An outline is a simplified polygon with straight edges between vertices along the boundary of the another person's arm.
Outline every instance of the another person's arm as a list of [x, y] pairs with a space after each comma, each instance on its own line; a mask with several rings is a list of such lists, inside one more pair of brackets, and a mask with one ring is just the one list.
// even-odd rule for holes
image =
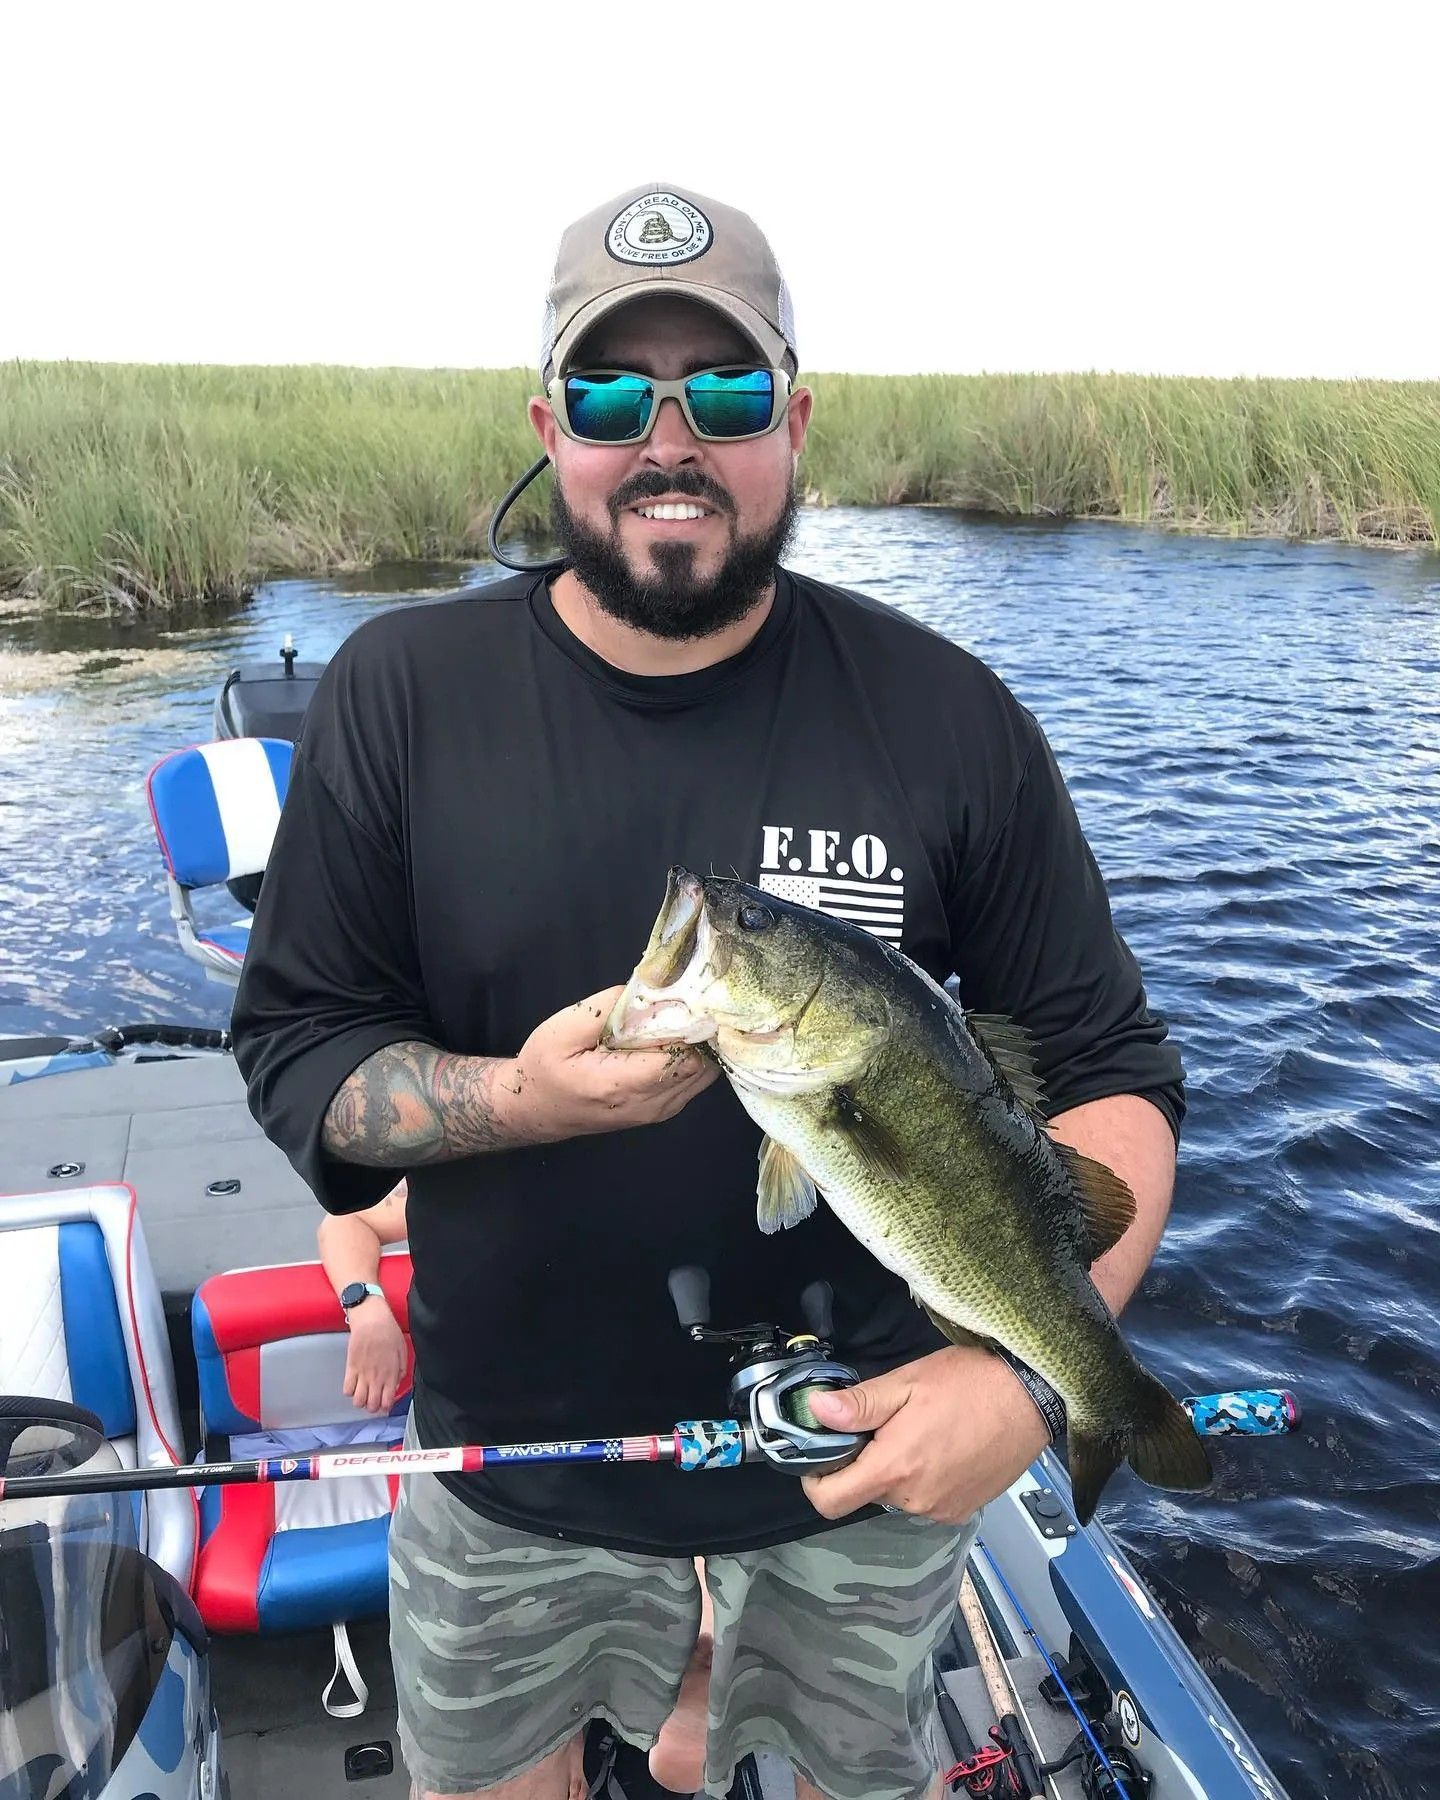
[[[347, 1310], [348, 1347], [343, 1392], [362, 1408], [377, 1414], [388, 1413], [405, 1375], [408, 1359], [406, 1338], [383, 1293], [371, 1293]], [[375, 1207], [343, 1216], [325, 1215], [317, 1232], [321, 1262], [338, 1299], [350, 1286], [364, 1283], [378, 1288], [382, 1246], [405, 1240], [407, 1187], [403, 1181]]]

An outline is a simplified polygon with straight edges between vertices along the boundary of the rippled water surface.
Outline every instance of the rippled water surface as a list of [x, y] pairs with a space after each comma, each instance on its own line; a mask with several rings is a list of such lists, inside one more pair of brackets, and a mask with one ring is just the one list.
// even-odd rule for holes
[[[1100, 525], [1042, 527], [978, 522], [935, 511], [836, 511], [806, 515], [793, 565], [885, 598], [966, 644], [995, 667], [1046, 725], [1109, 883], [1117, 916], [1187, 1057], [1191, 1104], [1171, 1231], [1126, 1324], [1146, 1361], [1183, 1392], [1257, 1378], [1296, 1388], [1307, 1408], [1303, 1430], [1288, 1442], [1217, 1448], [1214, 1492], [1186, 1500], [1117, 1482], [1105, 1516], [1294, 1796], [1440, 1796], [1440, 1365], [1436, 1321], [1440, 1282], [1440, 562], [1428, 555], [1184, 538]], [[412, 569], [385, 579], [274, 583], [231, 620], [190, 630], [0, 621], [0, 1032], [71, 1031], [139, 1017], [223, 1022], [226, 998], [181, 957], [171, 929], [142, 787], [147, 768], [166, 749], [209, 736], [212, 694], [235, 661], [271, 655], [289, 628], [307, 659], [325, 657], [364, 617], [459, 576]]]

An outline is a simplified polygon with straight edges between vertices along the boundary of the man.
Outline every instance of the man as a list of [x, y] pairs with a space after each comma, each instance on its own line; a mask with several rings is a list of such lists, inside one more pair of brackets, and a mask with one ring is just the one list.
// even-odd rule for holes
[[1051, 1435], [1018, 1374], [985, 1350], [945, 1345], [898, 1284], [823, 1209], [797, 1230], [762, 1239], [754, 1228], [757, 1133], [701, 1055], [600, 1050], [608, 1008], [644, 944], [671, 863], [723, 870], [862, 913], [938, 979], [956, 971], [968, 1007], [1013, 1015], [1039, 1039], [1055, 1135], [1116, 1169], [1136, 1194], [1136, 1220], [1094, 1272], [1117, 1310], [1152, 1257], [1168, 1207], [1182, 1098], [1179, 1065], [1111, 921], [1102, 883], [1042, 732], [993, 674], [957, 646], [880, 605], [781, 568], [812, 395], [793, 383], [797, 365], [789, 301], [767, 243], [747, 216], [689, 191], [644, 187], [598, 209], [564, 232], [552, 285], [534, 426], [554, 469], [553, 516], [566, 567], [369, 621], [340, 649], [311, 705], [247, 955], [233, 1027], [255, 1114], [332, 1212], [361, 1210], [408, 1173], [418, 1444], [644, 1433], [719, 1406], [727, 1377], [722, 1355], [685, 1344], [667, 1300], [667, 1271], [689, 1262], [709, 1269], [715, 1322], [799, 1324], [799, 1294], [817, 1278], [834, 1288], [837, 1350], [868, 1379], [829, 1403], [826, 1421], [876, 1432], [853, 1466], [803, 1483], [763, 1467], [692, 1476], [637, 1465], [495, 1471], [408, 1482], [392, 1528], [392, 1633], [404, 1750], [419, 1793], [557, 1800], [567, 1792], [567, 1747], [587, 1718], [606, 1717], [632, 1742], [651, 1745], [675, 1698], [700, 1619], [692, 1556], [702, 1553], [716, 1614], [705, 1791], [723, 1795], [738, 1757], [766, 1745], [791, 1758], [801, 1800], [918, 1800], [939, 1791], [929, 1654], [945, 1632], [977, 1509], [1017, 1477]]

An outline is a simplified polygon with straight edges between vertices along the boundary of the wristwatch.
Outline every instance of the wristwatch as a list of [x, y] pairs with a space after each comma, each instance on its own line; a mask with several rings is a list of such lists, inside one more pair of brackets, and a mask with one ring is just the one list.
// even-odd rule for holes
[[356, 1281], [344, 1286], [338, 1298], [348, 1321], [351, 1310], [360, 1304], [369, 1296], [378, 1296], [383, 1298], [383, 1288], [376, 1283]]

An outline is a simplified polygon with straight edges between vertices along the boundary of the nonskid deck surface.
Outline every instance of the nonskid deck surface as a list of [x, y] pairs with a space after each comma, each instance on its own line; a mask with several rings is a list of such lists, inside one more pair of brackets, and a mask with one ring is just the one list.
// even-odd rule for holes
[[[188, 1298], [204, 1279], [227, 1268], [315, 1258], [319, 1208], [281, 1152], [265, 1138], [248, 1111], [243, 1080], [230, 1055], [127, 1062], [0, 1087], [0, 1194], [124, 1182], [135, 1188], [152, 1264], [166, 1302]], [[62, 1164], [84, 1166], [81, 1173], [56, 1178], [49, 1171]]]

